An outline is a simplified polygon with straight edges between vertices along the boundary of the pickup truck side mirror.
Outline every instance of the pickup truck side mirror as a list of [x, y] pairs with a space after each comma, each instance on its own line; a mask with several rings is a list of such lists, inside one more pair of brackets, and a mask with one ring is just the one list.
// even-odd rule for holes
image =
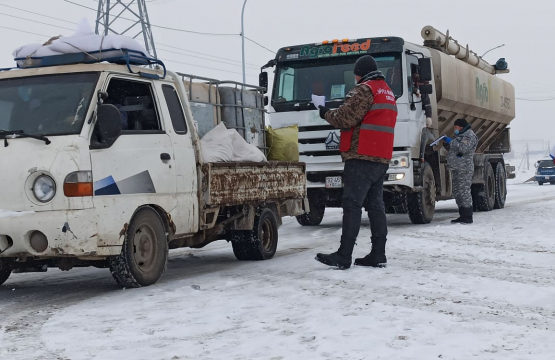
[[420, 81], [423, 82], [429, 82], [433, 80], [432, 78], [432, 74], [431, 59], [429, 58], [419, 58], [418, 61], [419, 65], [419, 69]]
[[268, 83], [268, 73], [264, 71], [259, 74], [259, 86], [263, 88], [265, 88], [264, 89], [263, 93], [266, 94], [267, 93]]
[[425, 85], [420, 85], [419, 88], [421, 94], [427, 94], [429, 95], [433, 93], [433, 89], [431, 84], [423, 84]]
[[111, 141], [117, 138], [120, 134], [122, 130], [122, 118], [121, 114], [119, 110], [116, 106], [109, 104], [103, 104], [98, 107], [97, 114], [97, 123], [98, 133], [102, 140]]

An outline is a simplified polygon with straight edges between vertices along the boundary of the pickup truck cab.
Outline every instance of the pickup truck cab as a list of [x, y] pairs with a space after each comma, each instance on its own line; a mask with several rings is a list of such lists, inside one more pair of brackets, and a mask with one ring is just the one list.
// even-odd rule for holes
[[535, 181], [537, 181], [539, 185], [543, 185], [545, 183], [549, 183], [555, 186], [555, 165], [554, 160], [550, 159], [541, 160], [536, 163], [537, 170], [535, 176]]
[[[124, 54], [113, 63], [72, 63], [71, 57], [52, 57], [46, 66], [0, 71], [0, 186], [0, 284], [6, 281], [12, 271], [46, 271], [47, 267], [58, 267], [65, 271], [77, 266], [109, 267], [117, 282], [126, 287], [146, 286], [156, 282], [166, 268], [168, 249], [182, 247], [202, 247], [217, 239], [230, 241], [238, 260], [260, 260], [273, 258], [277, 246], [279, 225], [283, 216], [293, 216], [305, 213], [306, 183], [304, 163], [203, 163], [201, 148], [183, 79], [179, 74], [167, 70], [159, 60], [132, 58]], [[157, 65], [158, 70], [133, 65]]]

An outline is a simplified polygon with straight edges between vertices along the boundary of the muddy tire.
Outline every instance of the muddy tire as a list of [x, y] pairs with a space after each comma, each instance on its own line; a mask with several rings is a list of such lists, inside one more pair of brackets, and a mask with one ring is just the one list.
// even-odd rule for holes
[[494, 209], [502, 209], [505, 205], [507, 192], [505, 167], [501, 163], [497, 163], [495, 171], [495, 196]]
[[13, 268], [10, 262], [6, 259], [0, 259], [0, 285], [7, 281], [10, 276], [12, 272]]
[[135, 288], [152, 285], [158, 281], [166, 268], [168, 255], [168, 245], [165, 226], [159, 214], [152, 208], [145, 207], [139, 210], [134, 216], [127, 230], [126, 236], [120, 255], [113, 257], [109, 260], [109, 266], [113, 277], [119, 284], [127, 288]]
[[434, 216], [436, 201], [436, 188], [434, 175], [431, 167], [426, 161], [422, 170], [422, 185], [423, 191], [412, 193], [407, 193], [408, 212], [410, 220], [414, 224], [426, 224], [431, 222]]
[[319, 193], [313, 193], [308, 195], [309, 202], [310, 212], [302, 215], [296, 216], [296, 219], [299, 224], [303, 226], [318, 226], [322, 222], [325, 212], [326, 207], [324, 199], [320, 195]]
[[485, 166], [485, 184], [478, 184], [472, 185], [471, 189], [474, 206], [476, 210], [481, 211], [489, 211], [493, 210], [495, 203], [496, 193], [495, 174], [493, 168], [488, 162]]
[[278, 223], [276, 215], [272, 210], [265, 208], [256, 215], [253, 230], [245, 231], [231, 231], [231, 241], [234, 254], [238, 260], [264, 260], [271, 259], [274, 255], [277, 249], [278, 237]]

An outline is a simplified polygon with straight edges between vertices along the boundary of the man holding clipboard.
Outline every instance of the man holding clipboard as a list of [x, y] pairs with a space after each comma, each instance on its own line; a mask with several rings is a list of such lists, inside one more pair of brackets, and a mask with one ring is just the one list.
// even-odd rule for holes
[[383, 75], [378, 69], [376, 61], [368, 54], [357, 59], [354, 69], [356, 85], [347, 95], [344, 103], [337, 109], [331, 110], [325, 107], [325, 100], [320, 97], [313, 97], [313, 102], [320, 111], [320, 116], [333, 126], [341, 130], [339, 150], [345, 163], [343, 178], [344, 184], [342, 201], [343, 213], [342, 233], [340, 247], [336, 252], [329, 254], [317, 254], [316, 259], [324, 264], [342, 269], [350, 268], [354, 246], [360, 229], [363, 202], [368, 197], [369, 201], [368, 209], [372, 234], [371, 238], [372, 244], [371, 252], [363, 258], [355, 259], [354, 265], [376, 267], [385, 267], [386, 263], [385, 248], [387, 232], [387, 226], [383, 196], [383, 182], [392, 156], [394, 135], [397, 113], [395, 96], [384, 79]]

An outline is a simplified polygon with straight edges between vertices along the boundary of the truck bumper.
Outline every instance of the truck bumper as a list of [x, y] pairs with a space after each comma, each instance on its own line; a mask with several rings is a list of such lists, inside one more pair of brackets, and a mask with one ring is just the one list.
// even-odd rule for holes
[[555, 175], [536, 175], [535, 178], [536, 183], [538, 181], [555, 181]]
[[[0, 251], [4, 250], [0, 255], [0, 257], [34, 256], [39, 257], [69, 257], [92, 258], [119, 254], [121, 247], [98, 247], [99, 240], [97, 232], [97, 220], [95, 208], [86, 210], [52, 211], [8, 214], [0, 217]], [[37, 236], [37, 231], [45, 236]]]
[[[413, 176], [413, 172], [412, 168], [391, 168], [387, 171], [386, 180], [384, 183], [384, 187], [394, 187], [401, 186], [409, 188], [413, 188], [414, 181]], [[307, 188], [326, 188], [326, 182], [315, 181], [307, 181]], [[311, 173], [308, 173], [309, 178]]]

